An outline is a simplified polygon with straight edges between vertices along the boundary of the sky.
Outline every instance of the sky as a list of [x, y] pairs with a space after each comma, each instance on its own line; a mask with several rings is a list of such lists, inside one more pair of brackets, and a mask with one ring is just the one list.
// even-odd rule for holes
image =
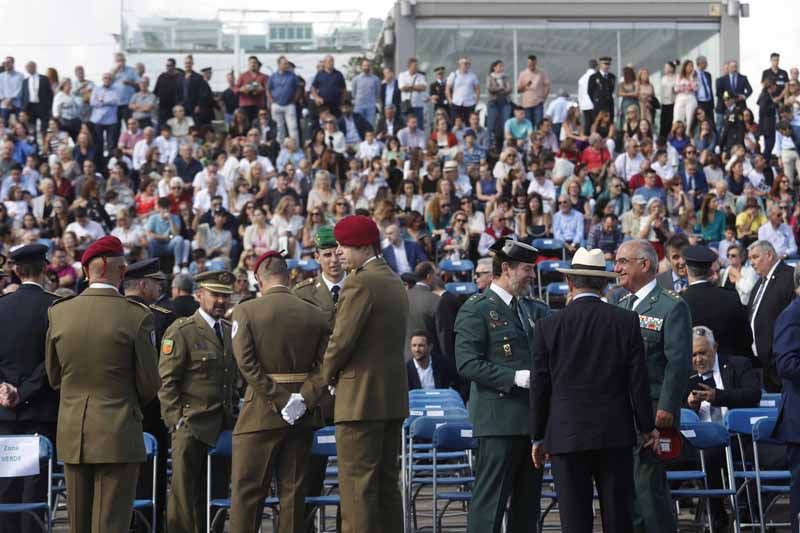
[[[126, 17], [147, 16], [189, 16], [203, 18], [216, 16], [217, 7], [262, 9], [272, 3], [261, 0], [130, 0], [72, 0], [68, 3], [57, 0], [28, 0], [24, 1], [0, 0], [0, 9], [6, 21], [13, 20], [15, 24], [7, 24], [0, 36], [0, 55], [14, 55], [20, 67], [28, 58], [35, 58], [44, 66], [55, 66], [60, 72], [71, 73], [74, 64], [84, 64], [88, 73], [99, 73], [110, 65], [115, 47], [115, 40], [111, 35], [119, 32], [120, 10], [123, 5]], [[781, 51], [783, 67], [800, 66], [800, 17], [794, 16], [798, 0], [750, 0], [750, 18], [741, 19], [741, 71], [758, 81], [761, 71], [768, 66], [770, 51]], [[392, 6], [394, 0], [336, 0], [335, 9], [355, 9], [363, 11], [363, 21], [371, 17], [385, 18]], [[331, 9], [331, 0], [296, 0], [290, 5], [300, 10], [314, 10]], [[43, 26], [47, 31], [38, 31]]]

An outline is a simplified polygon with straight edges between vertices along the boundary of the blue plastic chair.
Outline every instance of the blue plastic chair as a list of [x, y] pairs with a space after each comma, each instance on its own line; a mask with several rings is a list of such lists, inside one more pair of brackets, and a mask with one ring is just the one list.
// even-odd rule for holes
[[[536, 268], [537, 276], [537, 283], [540, 299], [544, 298], [544, 288], [546, 285], [543, 279], [547, 276], [557, 273], [556, 268], [569, 268], [570, 266], [569, 261], [557, 260], [547, 260], [539, 263]], [[563, 276], [559, 273], [560, 279], [563, 280]]]
[[[727, 429], [721, 424], [713, 422], [691, 423], [681, 424], [681, 434], [699, 451], [701, 471], [705, 474], [701, 480], [702, 487], [698, 488], [677, 489], [671, 491], [672, 499], [685, 498], [697, 498], [705, 501], [706, 515], [709, 531], [713, 531], [709, 498], [730, 498], [731, 507], [734, 511], [734, 524], [736, 533], [740, 532], [740, 524], [738, 510], [737, 493], [733, 476], [733, 461], [730, 443], [730, 435]], [[707, 478], [707, 470], [705, 456], [705, 450], [724, 448], [728, 475], [727, 487], [717, 488], [708, 489]]]
[[764, 494], [778, 496], [790, 494], [791, 471], [785, 470], [761, 471], [758, 448], [759, 444], [785, 445], [783, 441], [773, 438], [772, 435], [777, 419], [776, 417], [767, 417], [758, 419], [752, 426], [752, 438], [754, 461], [754, 469], [757, 492], [758, 509], [761, 532], [765, 532], [767, 527], [789, 527], [791, 523], [766, 523], [766, 516], [777, 498], [773, 498], [769, 504], [765, 505], [763, 499]]
[[306, 272], [315, 272], [320, 269], [320, 265], [316, 260], [312, 259], [303, 259], [298, 261], [297, 262], [297, 267]]
[[470, 259], [454, 260], [450, 260], [446, 259], [441, 261], [438, 266], [443, 271], [455, 274], [463, 274], [465, 273], [469, 275], [469, 279], [472, 279], [472, 274], [474, 270], [474, 264]]
[[[315, 432], [311, 450], [312, 455], [329, 458], [337, 456], [336, 446], [335, 426], [327, 426]], [[317, 531], [323, 531], [324, 519], [324, 509], [327, 507], [337, 507], [337, 524], [340, 507], [340, 496], [336, 494], [326, 494], [328, 495], [310, 496], [305, 498], [306, 505], [321, 510], [320, 514], [318, 518]]]
[[567, 283], [562, 283], [554, 282], [548, 284], [546, 288], [546, 295], [545, 300], [548, 306], [550, 306], [550, 296], [559, 297], [566, 297], [569, 291], [569, 287]]
[[561, 255], [562, 259], [566, 259], [564, 242], [558, 239], [542, 238], [537, 238], [532, 241], [531, 245], [539, 251], [543, 255], [548, 256], [546, 255], [556, 254]]
[[686, 408], [682, 408], [680, 412], [682, 417], [680, 418], [681, 424], [696, 423], [700, 423], [700, 418], [696, 412], [690, 409]]
[[[147, 499], [135, 499], [133, 503], [133, 512], [135, 517], [142, 520], [145, 524], [148, 530], [154, 533], [157, 529], [157, 516], [156, 512], [157, 504], [157, 492], [156, 488], [157, 470], [157, 465], [158, 443], [154, 436], [149, 433], [143, 433], [146, 453], [146, 465], [152, 463], [152, 478], [151, 497]], [[145, 512], [150, 510], [150, 519], [148, 519]]]
[[[52, 529], [52, 488], [53, 466], [53, 446], [50, 440], [46, 436], [39, 435], [39, 461], [47, 460], [47, 492], [44, 496], [46, 500], [38, 502], [10, 503], [0, 503], [0, 514], [21, 514], [30, 516], [43, 531], [50, 533]], [[3, 438], [26, 437], [33, 437], [36, 435], [8, 435]], [[39, 516], [39, 512], [45, 512], [46, 520], [44, 523]]]
[[413, 400], [420, 397], [441, 399], [448, 398], [460, 398], [458, 392], [450, 388], [444, 389], [413, 389], [409, 391], [409, 399]]
[[781, 395], [780, 393], [768, 393], [762, 392], [759, 407], [764, 408], [778, 408], [780, 403]]
[[[438, 462], [441, 451], [448, 452], [457, 452], [461, 453], [477, 449], [477, 439], [473, 437], [473, 431], [472, 424], [467, 421], [449, 421], [436, 426], [432, 437], [433, 453], [432, 488], [433, 496], [433, 533], [441, 528], [441, 523], [450, 505], [454, 502], [470, 502], [472, 497], [471, 490], [439, 492], [439, 485], [445, 480], [448, 487], [453, 487], [452, 477], [445, 477], [442, 481], [439, 477], [440, 470]], [[475, 478], [471, 475], [461, 479], [470, 480], [463, 484], [458, 484], [463, 487], [470, 486]], [[441, 512], [438, 511], [438, 503], [440, 499], [446, 502]], [[469, 469], [471, 474], [471, 465]]]
[[474, 294], [478, 292], [478, 288], [476, 284], [471, 282], [450, 282], [445, 284], [445, 290], [453, 294], [466, 296]]

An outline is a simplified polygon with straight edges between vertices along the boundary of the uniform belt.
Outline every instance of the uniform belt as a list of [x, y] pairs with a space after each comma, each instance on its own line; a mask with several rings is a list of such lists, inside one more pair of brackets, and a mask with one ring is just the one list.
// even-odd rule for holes
[[279, 374], [268, 374], [268, 377], [277, 383], [300, 383], [304, 382], [307, 378], [309, 374], [307, 373], [281, 373]]

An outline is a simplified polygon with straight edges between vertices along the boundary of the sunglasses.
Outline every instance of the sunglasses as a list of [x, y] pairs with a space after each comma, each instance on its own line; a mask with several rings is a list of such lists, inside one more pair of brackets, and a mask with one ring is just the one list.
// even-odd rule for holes
[[462, 218], [458, 218], [457, 217], [456, 222], [465, 223], [467, 222], [467, 220]]
[[335, 124], [335, 121], [327, 120], [323, 122], [325, 123], [323, 124]]
[[476, 271], [475, 273], [475, 277], [478, 277], [486, 275], [490, 275], [492, 273], [489, 271]]

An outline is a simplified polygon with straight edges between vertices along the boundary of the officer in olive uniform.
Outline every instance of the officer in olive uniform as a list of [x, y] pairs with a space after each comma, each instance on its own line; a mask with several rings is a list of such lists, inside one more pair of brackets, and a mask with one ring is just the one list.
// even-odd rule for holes
[[50, 307], [45, 357], [47, 374], [52, 387], [61, 390], [56, 445], [59, 459], [64, 462], [70, 533], [99, 533], [128, 531], [139, 470], [146, 459], [142, 427], [142, 407], [154, 399], [160, 385], [157, 367], [153, 315], [146, 306], [123, 297], [116, 288], [122, 283], [126, 267], [122, 244], [116, 237], [108, 236], [97, 240], [84, 251], [81, 261], [90, 285], [81, 295], [59, 300]]
[[449, 117], [449, 103], [446, 94], [446, 78], [445, 76], [446, 70], [444, 66], [437, 66], [434, 70], [436, 76], [434, 81], [430, 84], [429, 91], [434, 106], [434, 110], [443, 109], [447, 112], [447, 116]]
[[[335, 239], [332, 226], [322, 226], [317, 232], [314, 239], [316, 248], [315, 259], [320, 265], [322, 271], [316, 277], [307, 279], [295, 286], [292, 292], [303, 300], [319, 308], [329, 316], [329, 322], [332, 330], [335, 323], [336, 306], [346, 276], [336, 252], [338, 244]], [[320, 456], [311, 456], [306, 479], [308, 496], [318, 496], [322, 494], [328, 461], [326, 457]], [[325, 389], [322, 394], [319, 405], [325, 425], [333, 425], [334, 398]], [[314, 527], [313, 522], [310, 518], [314, 510], [312, 506], [306, 509], [306, 519], [310, 532]]]
[[531, 459], [531, 442], [528, 429], [530, 372], [534, 329], [537, 321], [551, 312], [545, 304], [527, 297], [529, 286], [534, 277], [537, 249], [507, 238], [501, 238], [492, 247], [494, 281], [482, 294], [472, 296], [460, 309], [456, 319], [455, 355], [458, 373], [471, 382], [469, 408], [474, 436], [478, 438], [473, 499], [469, 510], [468, 533], [499, 533], [508, 502], [507, 532], [514, 533], [537, 531], [539, 519], [542, 471], [534, 469]]
[[[238, 373], [233, 355], [230, 324], [223, 319], [233, 290], [234, 275], [226, 270], [200, 273], [195, 278], [199, 291], [200, 307], [192, 316], [178, 319], [167, 330], [161, 343], [159, 367], [162, 383], [159, 396], [163, 418], [172, 435], [172, 481], [167, 513], [167, 528], [170, 533], [196, 533], [209, 531], [206, 521], [206, 455], [209, 448], [214, 446], [220, 433], [234, 426], [233, 408], [237, 400], [235, 390]], [[227, 495], [229, 465], [213, 465], [212, 491], [217, 498]], [[225, 521], [220, 519], [215, 530], [221, 532]]]
[[737, 104], [735, 99], [730, 93], [725, 92], [723, 96], [725, 107], [723, 118], [723, 126], [721, 130], [719, 144], [724, 151], [728, 152], [734, 146], [738, 144], [744, 144], [745, 131], [746, 129], [743, 116], [743, 108]]
[[593, 104], [595, 117], [598, 111], [608, 111], [613, 121], [614, 115], [614, 107], [616, 78], [614, 74], [608, 71], [612, 61], [611, 57], [601, 57], [599, 60], [599, 67], [598, 71], [591, 75], [588, 82], [587, 92]]
[[[159, 260], [155, 258], [131, 264], [126, 271], [123, 287], [125, 297], [148, 306], [153, 314], [156, 338], [156, 344], [160, 345], [164, 333], [176, 318], [173, 312], [154, 303], [158, 300], [164, 276], [159, 270]], [[163, 531], [164, 512], [166, 508], [167, 484], [167, 456], [170, 443], [167, 429], [161, 417], [161, 412], [159, 400], [155, 399], [143, 408], [143, 430], [155, 437], [158, 443], [156, 490], [156, 498], [157, 508], [156, 513], [157, 531]], [[152, 470], [148, 468], [141, 471], [137, 488], [137, 498], [149, 498], [152, 491]], [[139, 520], [136, 527], [142, 531], [146, 530], [146, 525]]]
[[[650, 395], [655, 413], [656, 427], [661, 433], [672, 432], [680, 426], [680, 408], [687, 389], [692, 347], [691, 314], [688, 304], [676, 293], [658, 286], [655, 276], [658, 266], [657, 255], [651, 244], [643, 239], [624, 242], [617, 251], [615, 269], [620, 276], [620, 284], [630, 292], [616, 304], [638, 314], [644, 343], [650, 388]], [[675, 533], [677, 526], [673, 513], [672, 502], [663, 464], [653, 452], [637, 446], [634, 450], [635, 505], [634, 510], [634, 528], [637, 533]]]
[[[45, 369], [45, 335], [48, 328], [47, 308], [59, 297], [43, 289], [47, 247], [38, 243], [19, 247], [11, 252], [10, 256], [21, 284], [15, 292], [0, 296], [0, 330], [4, 338], [0, 345], [0, 435], [40, 434], [55, 442], [58, 407], [58, 395], [48, 384]], [[0, 478], [0, 503], [41, 502], [47, 490], [47, 475], [38, 475], [21, 478]], [[0, 519], [0, 533], [27, 533], [41, 530], [31, 517], [9, 514]]]
[[262, 255], [255, 266], [255, 273], [263, 296], [239, 304], [233, 311], [233, 343], [236, 360], [247, 385], [243, 406], [233, 434], [231, 533], [255, 533], [261, 525], [264, 499], [268, 493], [274, 473], [277, 477], [281, 508], [278, 533], [303, 533], [304, 527], [306, 485], [305, 478], [311, 453], [314, 430], [322, 426], [322, 415], [316, 407], [325, 387], [320, 375], [320, 368], [330, 332], [328, 315], [292, 294], [288, 288], [289, 270], [285, 259], [277, 252], [271, 251]]

